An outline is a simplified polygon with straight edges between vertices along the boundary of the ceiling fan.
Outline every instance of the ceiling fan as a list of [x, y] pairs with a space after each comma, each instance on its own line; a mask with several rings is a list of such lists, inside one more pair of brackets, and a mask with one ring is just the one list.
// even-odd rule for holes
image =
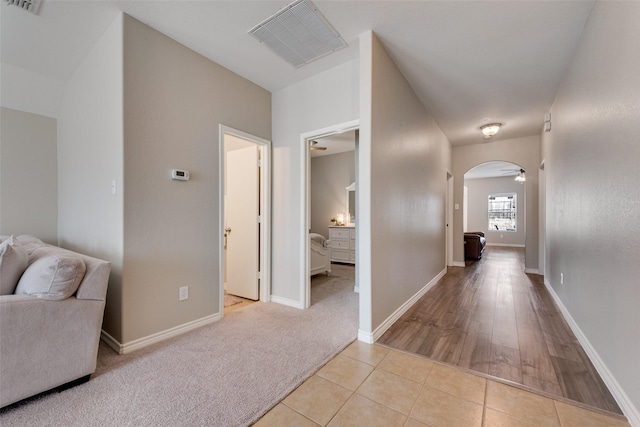
[[508, 169], [501, 169], [502, 175], [514, 175], [519, 174], [517, 173], [521, 171], [521, 168], [512, 168]]
[[502, 173], [502, 175], [507, 176], [511, 176], [515, 175], [515, 181], [522, 183], [527, 180], [526, 179], [525, 170], [521, 168], [514, 168], [510, 169], [501, 169]]
[[318, 146], [318, 141], [312, 140], [311, 139], [309, 149], [313, 151], [323, 151], [327, 150], [327, 147]]

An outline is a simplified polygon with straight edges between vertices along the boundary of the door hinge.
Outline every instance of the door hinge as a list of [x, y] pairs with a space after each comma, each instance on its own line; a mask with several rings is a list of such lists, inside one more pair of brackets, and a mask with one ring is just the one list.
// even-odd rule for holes
[[257, 221], [259, 223], [261, 223], [261, 219], [262, 219], [260, 214], [259, 216], [258, 214]]

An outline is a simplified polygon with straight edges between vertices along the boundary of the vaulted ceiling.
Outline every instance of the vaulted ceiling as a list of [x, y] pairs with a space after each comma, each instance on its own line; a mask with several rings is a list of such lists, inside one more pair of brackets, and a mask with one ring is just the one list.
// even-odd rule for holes
[[[346, 48], [295, 70], [247, 34], [249, 29], [287, 5], [289, 1], [184, 1], [43, 0], [38, 15], [32, 15], [2, 1], [0, 34], [2, 63], [65, 82], [121, 10], [181, 43], [270, 91], [274, 91], [358, 57], [358, 35], [369, 29], [376, 33], [425, 106], [434, 117], [453, 145], [461, 145], [484, 142], [478, 128], [487, 122], [500, 122], [504, 127], [494, 139], [505, 139], [540, 134], [544, 115], [550, 108], [593, 5], [593, 1], [334, 1], [314, 0], [315, 4], [348, 44]], [[11, 84], [3, 79], [2, 85]]]

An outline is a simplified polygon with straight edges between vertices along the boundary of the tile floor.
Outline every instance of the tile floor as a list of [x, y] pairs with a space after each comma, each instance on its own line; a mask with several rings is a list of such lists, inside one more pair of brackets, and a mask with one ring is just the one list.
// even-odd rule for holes
[[242, 301], [241, 303], [235, 304], [224, 308], [224, 314], [226, 315], [232, 312], [234, 312], [241, 308], [243, 308], [249, 305], [256, 303], [257, 301], [250, 300], [242, 298], [239, 298], [243, 300]]
[[546, 426], [569, 427], [620, 427], [629, 425], [623, 418], [614, 415], [610, 416], [539, 395], [452, 367], [375, 344], [371, 345], [356, 341], [295, 390], [256, 423], [257, 427], [274, 426], [399, 426], [422, 427], [459, 426], [534, 427]]

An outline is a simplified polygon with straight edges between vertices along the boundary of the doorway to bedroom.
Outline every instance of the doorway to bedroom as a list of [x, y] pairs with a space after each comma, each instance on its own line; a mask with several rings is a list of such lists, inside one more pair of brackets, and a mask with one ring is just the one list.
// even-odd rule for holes
[[357, 265], [356, 258], [357, 212], [356, 204], [357, 150], [358, 134], [357, 123], [349, 126], [339, 126], [304, 135], [303, 163], [305, 167], [306, 184], [305, 201], [305, 228], [308, 232], [304, 243], [305, 251], [304, 261], [307, 267], [302, 269], [305, 273], [303, 294], [306, 308], [337, 292], [357, 293]]

